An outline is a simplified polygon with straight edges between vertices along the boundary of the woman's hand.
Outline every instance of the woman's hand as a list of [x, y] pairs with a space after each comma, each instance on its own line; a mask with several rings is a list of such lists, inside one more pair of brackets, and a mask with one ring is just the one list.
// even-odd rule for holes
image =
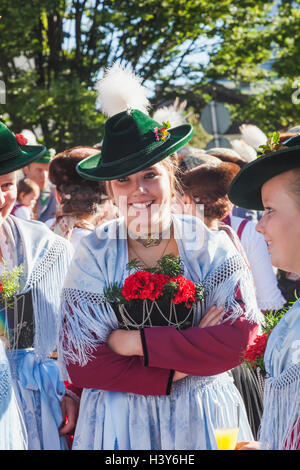
[[222, 316], [224, 313], [224, 308], [222, 307], [216, 307], [215, 305], [209, 309], [205, 315], [201, 320], [198, 327], [203, 328], [217, 325], [221, 323]]
[[[143, 351], [140, 333], [138, 330], [132, 330], [130, 331], [126, 330], [118, 329], [113, 331], [112, 331], [108, 338], [107, 343], [110, 349], [116, 353], [121, 355], [128, 356], [143, 356]], [[199, 324], [200, 328], [217, 325], [221, 323], [221, 319], [224, 312], [224, 307], [219, 307], [213, 306], [206, 314]]]
[[59, 433], [61, 436], [66, 435], [70, 435], [74, 433], [78, 417], [79, 409], [79, 399], [78, 401], [67, 395], [65, 395], [61, 403], [61, 407], [63, 420], [63, 424], [60, 428]]
[[140, 333], [138, 330], [133, 330], [131, 331], [118, 329], [113, 331], [108, 338], [107, 343], [110, 349], [116, 353], [121, 355], [128, 356], [135, 356], [133, 355], [143, 356], [143, 351]]
[[175, 382], [184, 378], [188, 376], [188, 374], [176, 371], [175, 372], [173, 376], [173, 382]]
[[242, 442], [238, 442], [235, 448], [235, 450], [260, 450], [260, 443], [256, 441], [240, 441]]

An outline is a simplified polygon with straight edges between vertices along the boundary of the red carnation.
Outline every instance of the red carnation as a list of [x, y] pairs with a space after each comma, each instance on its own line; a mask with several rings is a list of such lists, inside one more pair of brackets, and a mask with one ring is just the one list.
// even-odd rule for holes
[[178, 277], [172, 279], [171, 281], [176, 283], [178, 287], [178, 291], [175, 294], [172, 300], [174, 304], [185, 303], [188, 308], [190, 308], [192, 303], [195, 303], [195, 295], [196, 293], [195, 284], [191, 281], [182, 276], [176, 276]]
[[19, 145], [23, 146], [27, 144], [28, 141], [27, 138], [24, 137], [23, 134], [16, 134], [15, 136], [17, 141]]
[[269, 333], [264, 333], [260, 335], [257, 335], [253, 343], [254, 344], [249, 345], [247, 349], [244, 354], [244, 360], [249, 363], [252, 367], [256, 369], [259, 365], [262, 368], [264, 355], [269, 335]]
[[0, 294], [3, 290], [3, 285], [0, 281]]
[[126, 300], [140, 299], [144, 299], [155, 300], [162, 295], [164, 285], [169, 281], [169, 277], [162, 274], [154, 274], [147, 271], [140, 270], [129, 276], [125, 279], [124, 285], [122, 289], [122, 294]]

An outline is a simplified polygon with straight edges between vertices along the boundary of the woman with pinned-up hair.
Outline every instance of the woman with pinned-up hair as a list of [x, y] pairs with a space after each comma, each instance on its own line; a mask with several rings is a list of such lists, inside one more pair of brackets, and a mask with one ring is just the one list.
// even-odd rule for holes
[[[278, 286], [276, 277], [271, 264], [269, 255], [266, 244], [262, 236], [255, 229], [256, 225], [253, 221], [243, 218], [231, 215], [233, 205], [228, 196], [228, 193], [231, 182], [241, 169], [236, 163], [218, 161], [217, 157], [210, 157], [211, 161], [206, 162], [189, 171], [185, 172], [182, 178], [182, 186], [184, 193], [184, 199], [186, 204], [190, 209], [192, 215], [197, 215], [197, 207], [202, 204], [204, 213], [204, 222], [209, 229], [213, 230], [227, 229], [229, 234], [233, 233], [234, 237], [238, 239], [237, 244], [241, 243], [250, 266], [254, 281], [258, 306], [262, 311], [277, 310], [281, 309], [285, 304], [286, 300], [282, 295]], [[227, 228], [227, 226], [232, 227], [231, 232]]]
[[[126, 97], [118, 111], [114, 105], [114, 112], [106, 122], [101, 154], [91, 156], [79, 163], [76, 169], [80, 175], [90, 181], [106, 181], [109, 193], [120, 210], [121, 217], [99, 227], [90, 235], [83, 239], [75, 254], [64, 286], [62, 300], [59, 357], [63, 360], [73, 384], [83, 388], [79, 415], [72, 449], [158, 449], [217, 449], [217, 444], [214, 432], [216, 407], [220, 406], [225, 423], [230, 427], [235, 423], [235, 408], [238, 403], [241, 410], [240, 435], [252, 435], [242, 400], [227, 371], [240, 362], [242, 352], [257, 330], [260, 317], [248, 268], [226, 234], [209, 231], [199, 219], [191, 216], [172, 213], [172, 198], [176, 188], [177, 151], [191, 139], [193, 132], [191, 125], [168, 127], [153, 120]], [[177, 309], [175, 317], [170, 310], [170, 300], [157, 317], [151, 314], [140, 317], [134, 308], [121, 320], [119, 306], [105, 297], [106, 288], [116, 284], [123, 285], [130, 273], [128, 262], [136, 260], [146, 269], [152, 269], [165, 254], [179, 259], [186, 279], [205, 286], [206, 298], [196, 305], [194, 312], [183, 317]], [[117, 80], [109, 71], [105, 79], [109, 88]], [[126, 78], [123, 73], [117, 91], [126, 89]], [[116, 98], [108, 100], [106, 95], [106, 101], [116, 103]]]
[[81, 177], [76, 171], [76, 165], [85, 158], [100, 151], [96, 148], [83, 146], [69, 149], [56, 155], [50, 164], [49, 171], [49, 179], [56, 187], [57, 198], [59, 203], [59, 210], [55, 218], [46, 222], [54, 233], [58, 234], [71, 241], [72, 244], [75, 248], [83, 237], [90, 234], [98, 225], [115, 216], [116, 212], [109, 200], [106, 192], [104, 183], [95, 181], [89, 182]]

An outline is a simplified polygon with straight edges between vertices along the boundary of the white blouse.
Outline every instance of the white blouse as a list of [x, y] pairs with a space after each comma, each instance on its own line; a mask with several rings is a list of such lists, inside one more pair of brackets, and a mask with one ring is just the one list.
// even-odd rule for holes
[[[240, 241], [243, 247], [251, 268], [254, 280], [258, 305], [261, 310], [278, 309], [282, 308], [286, 301], [281, 292], [278, 286], [277, 279], [270, 258], [266, 243], [262, 234], [258, 233], [256, 230], [256, 225], [253, 221], [249, 220], [246, 224], [242, 232]], [[230, 216], [231, 224], [232, 229], [237, 233], [240, 224], [244, 219], [234, 216]]]

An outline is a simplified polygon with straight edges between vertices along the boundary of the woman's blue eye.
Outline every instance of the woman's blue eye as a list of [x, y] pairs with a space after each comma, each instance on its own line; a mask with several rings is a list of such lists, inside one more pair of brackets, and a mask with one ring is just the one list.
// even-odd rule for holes
[[150, 172], [146, 174], [145, 173], [145, 178], [152, 178], [156, 176], [156, 173], [154, 172]]
[[266, 214], [270, 214], [273, 210], [272, 208], [267, 207], [266, 209], [265, 207], [265, 212]]

